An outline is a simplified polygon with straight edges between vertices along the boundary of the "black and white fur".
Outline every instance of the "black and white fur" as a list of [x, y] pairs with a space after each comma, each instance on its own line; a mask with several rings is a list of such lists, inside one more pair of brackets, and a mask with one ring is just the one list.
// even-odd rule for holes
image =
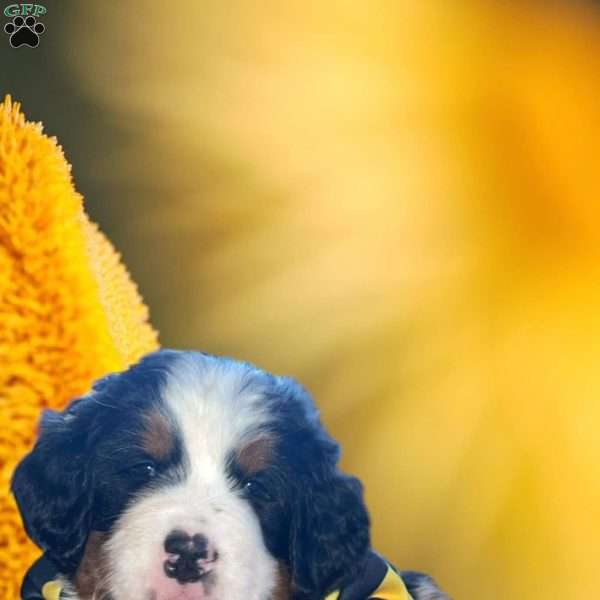
[[[37, 445], [15, 470], [12, 485], [28, 534], [58, 567], [76, 600], [321, 600], [332, 590], [342, 588], [357, 576], [370, 545], [369, 522], [359, 481], [338, 471], [339, 447], [325, 432], [309, 394], [292, 379], [273, 376], [249, 364], [199, 353], [164, 350], [151, 354], [127, 371], [101, 379], [89, 394], [75, 401], [63, 412], [45, 412]], [[200, 553], [186, 563], [193, 575], [188, 578], [164, 574], [180, 566], [183, 554], [170, 555], [165, 542], [176, 531], [202, 540]], [[430, 578], [416, 574], [407, 579], [415, 600], [446, 599]], [[243, 449], [256, 442], [261, 446], [247, 465], [242, 464]]]

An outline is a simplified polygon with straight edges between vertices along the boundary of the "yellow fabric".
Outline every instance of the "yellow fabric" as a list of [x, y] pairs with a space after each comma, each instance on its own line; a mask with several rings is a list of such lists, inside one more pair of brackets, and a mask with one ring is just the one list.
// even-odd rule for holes
[[387, 573], [383, 581], [379, 587], [370, 598], [376, 598], [380, 600], [412, 600], [401, 577], [392, 569], [389, 566]]
[[[369, 597], [369, 599], [386, 600], [412, 600], [412, 598], [408, 592], [402, 578], [389, 566], [385, 577], [379, 586]], [[338, 600], [340, 595], [340, 591], [335, 591], [327, 596], [324, 600]]]
[[27, 122], [18, 105], [8, 97], [0, 105], [0, 600], [17, 600], [24, 573], [40, 553], [24, 533], [18, 512], [9, 490], [12, 471], [34, 442], [40, 411], [45, 408], [61, 409], [73, 398], [87, 391], [94, 380], [109, 372], [123, 369], [157, 347], [157, 335], [147, 321], [147, 310], [113, 247], [89, 220], [83, 209], [82, 198], [74, 189], [69, 165], [55, 139], [43, 134], [41, 124]]
[[60, 595], [62, 588], [60, 582], [56, 581], [50, 581], [45, 584], [42, 589], [42, 595], [45, 600], [60, 600]]

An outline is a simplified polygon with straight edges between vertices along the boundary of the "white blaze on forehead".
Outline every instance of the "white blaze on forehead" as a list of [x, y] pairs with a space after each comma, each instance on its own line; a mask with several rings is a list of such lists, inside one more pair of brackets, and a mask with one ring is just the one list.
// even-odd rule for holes
[[268, 425], [270, 416], [264, 399], [266, 376], [248, 365], [202, 355], [189, 353], [179, 356], [169, 368], [169, 372], [162, 396], [182, 435], [183, 449], [191, 471], [189, 475], [193, 477], [196, 470], [201, 469], [204, 480], [212, 469], [221, 474], [228, 453], [238, 448], [246, 441]]

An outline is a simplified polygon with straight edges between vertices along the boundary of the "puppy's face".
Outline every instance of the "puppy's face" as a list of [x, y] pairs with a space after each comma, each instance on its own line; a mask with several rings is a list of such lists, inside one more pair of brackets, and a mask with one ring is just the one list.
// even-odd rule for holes
[[192, 352], [162, 351], [149, 356], [128, 371], [101, 380], [90, 394], [76, 401], [63, 413], [47, 412], [42, 421], [40, 440], [14, 473], [13, 488], [28, 533], [66, 575], [80, 597], [121, 600], [277, 600], [284, 598], [320, 598], [354, 577], [369, 546], [368, 521], [358, 482], [337, 472], [338, 447], [323, 430], [308, 394], [291, 380], [269, 375], [249, 365]]

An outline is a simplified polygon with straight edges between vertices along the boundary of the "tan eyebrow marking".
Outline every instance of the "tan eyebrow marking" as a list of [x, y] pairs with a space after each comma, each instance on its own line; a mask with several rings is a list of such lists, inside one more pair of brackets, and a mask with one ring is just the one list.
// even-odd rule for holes
[[144, 421], [144, 430], [142, 436], [142, 446], [147, 453], [158, 460], [165, 460], [171, 453], [175, 444], [174, 436], [171, 425], [168, 419], [162, 414], [157, 409], [145, 415]]
[[274, 447], [273, 439], [267, 436], [262, 436], [253, 440], [238, 450], [236, 457], [238, 463], [242, 470], [247, 474], [253, 474], [267, 467], [271, 462], [273, 457]]

